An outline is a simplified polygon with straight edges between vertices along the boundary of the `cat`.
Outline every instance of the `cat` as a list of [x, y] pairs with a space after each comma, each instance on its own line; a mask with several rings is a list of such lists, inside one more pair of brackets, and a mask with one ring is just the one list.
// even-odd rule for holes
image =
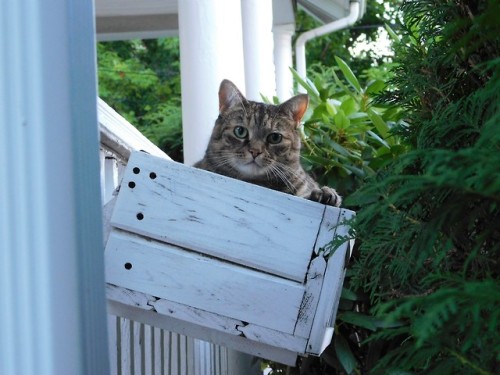
[[342, 200], [340, 196], [334, 189], [326, 186], [320, 187], [316, 181], [305, 172], [300, 162], [301, 137], [299, 133], [299, 124], [308, 106], [309, 98], [306, 94], [300, 94], [279, 105], [273, 105], [247, 100], [232, 82], [226, 79], [221, 82], [219, 90], [219, 115], [215, 123], [210, 140], [203, 159], [195, 163], [194, 167], [206, 170], [290, 194], [302, 197], [325, 204], [340, 207]]

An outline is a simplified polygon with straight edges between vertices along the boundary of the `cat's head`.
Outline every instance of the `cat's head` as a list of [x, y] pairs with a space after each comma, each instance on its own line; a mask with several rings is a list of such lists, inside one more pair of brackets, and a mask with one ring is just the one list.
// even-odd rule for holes
[[211, 161], [221, 173], [249, 180], [263, 178], [267, 176], [276, 176], [283, 173], [293, 173], [293, 169], [300, 165], [300, 135], [298, 129], [301, 119], [306, 111], [309, 99], [307, 95], [301, 94], [294, 97], [279, 105], [274, 105], [251, 101], [247, 100], [233, 83], [228, 80], [222, 80], [219, 91], [219, 110], [220, 114], [215, 124], [207, 154]]

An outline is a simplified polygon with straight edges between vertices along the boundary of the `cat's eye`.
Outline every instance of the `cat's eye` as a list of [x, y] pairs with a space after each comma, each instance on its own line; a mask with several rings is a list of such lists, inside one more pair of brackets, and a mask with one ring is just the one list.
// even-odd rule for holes
[[248, 136], [248, 132], [247, 128], [246, 128], [242, 126], [236, 126], [233, 131], [235, 136], [238, 138], [242, 139], [247, 137]]
[[267, 137], [267, 141], [271, 144], [277, 144], [281, 142], [282, 140], [282, 134], [278, 133], [270, 133]]

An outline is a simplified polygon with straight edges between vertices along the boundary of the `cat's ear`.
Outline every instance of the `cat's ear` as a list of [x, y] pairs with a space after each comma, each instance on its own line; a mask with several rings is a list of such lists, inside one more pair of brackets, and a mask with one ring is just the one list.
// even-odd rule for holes
[[308, 106], [309, 99], [308, 95], [304, 94], [300, 94], [293, 97], [280, 105], [280, 110], [285, 114], [293, 119], [294, 121], [299, 122], [302, 118], [306, 111]]
[[220, 83], [219, 94], [219, 112], [221, 113], [225, 112], [229, 109], [236, 105], [242, 105], [246, 100], [238, 89], [231, 81], [225, 79]]

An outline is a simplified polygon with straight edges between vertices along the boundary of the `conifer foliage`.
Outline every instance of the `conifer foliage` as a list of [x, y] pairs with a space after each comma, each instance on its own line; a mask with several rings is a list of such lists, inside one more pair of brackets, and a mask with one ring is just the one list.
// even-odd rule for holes
[[370, 350], [354, 350], [359, 354], [360, 372], [378, 374], [500, 374], [499, 360], [500, 288], [499, 277], [500, 229], [500, 57], [500, 32], [498, 19], [500, 5], [498, 1], [421, 0], [404, 2], [402, 9], [404, 17], [402, 35], [396, 54], [397, 66], [392, 84], [396, 88], [380, 100], [404, 107], [407, 113], [407, 121], [395, 131], [411, 149], [384, 168], [361, 189], [349, 198], [346, 203], [360, 207], [354, 225], [355, 235], [360, 244], [358, 256], [352, 268], [351, 288], [361, 288], [370, 295], [370, 313], [383, 322], [361, 346]]

